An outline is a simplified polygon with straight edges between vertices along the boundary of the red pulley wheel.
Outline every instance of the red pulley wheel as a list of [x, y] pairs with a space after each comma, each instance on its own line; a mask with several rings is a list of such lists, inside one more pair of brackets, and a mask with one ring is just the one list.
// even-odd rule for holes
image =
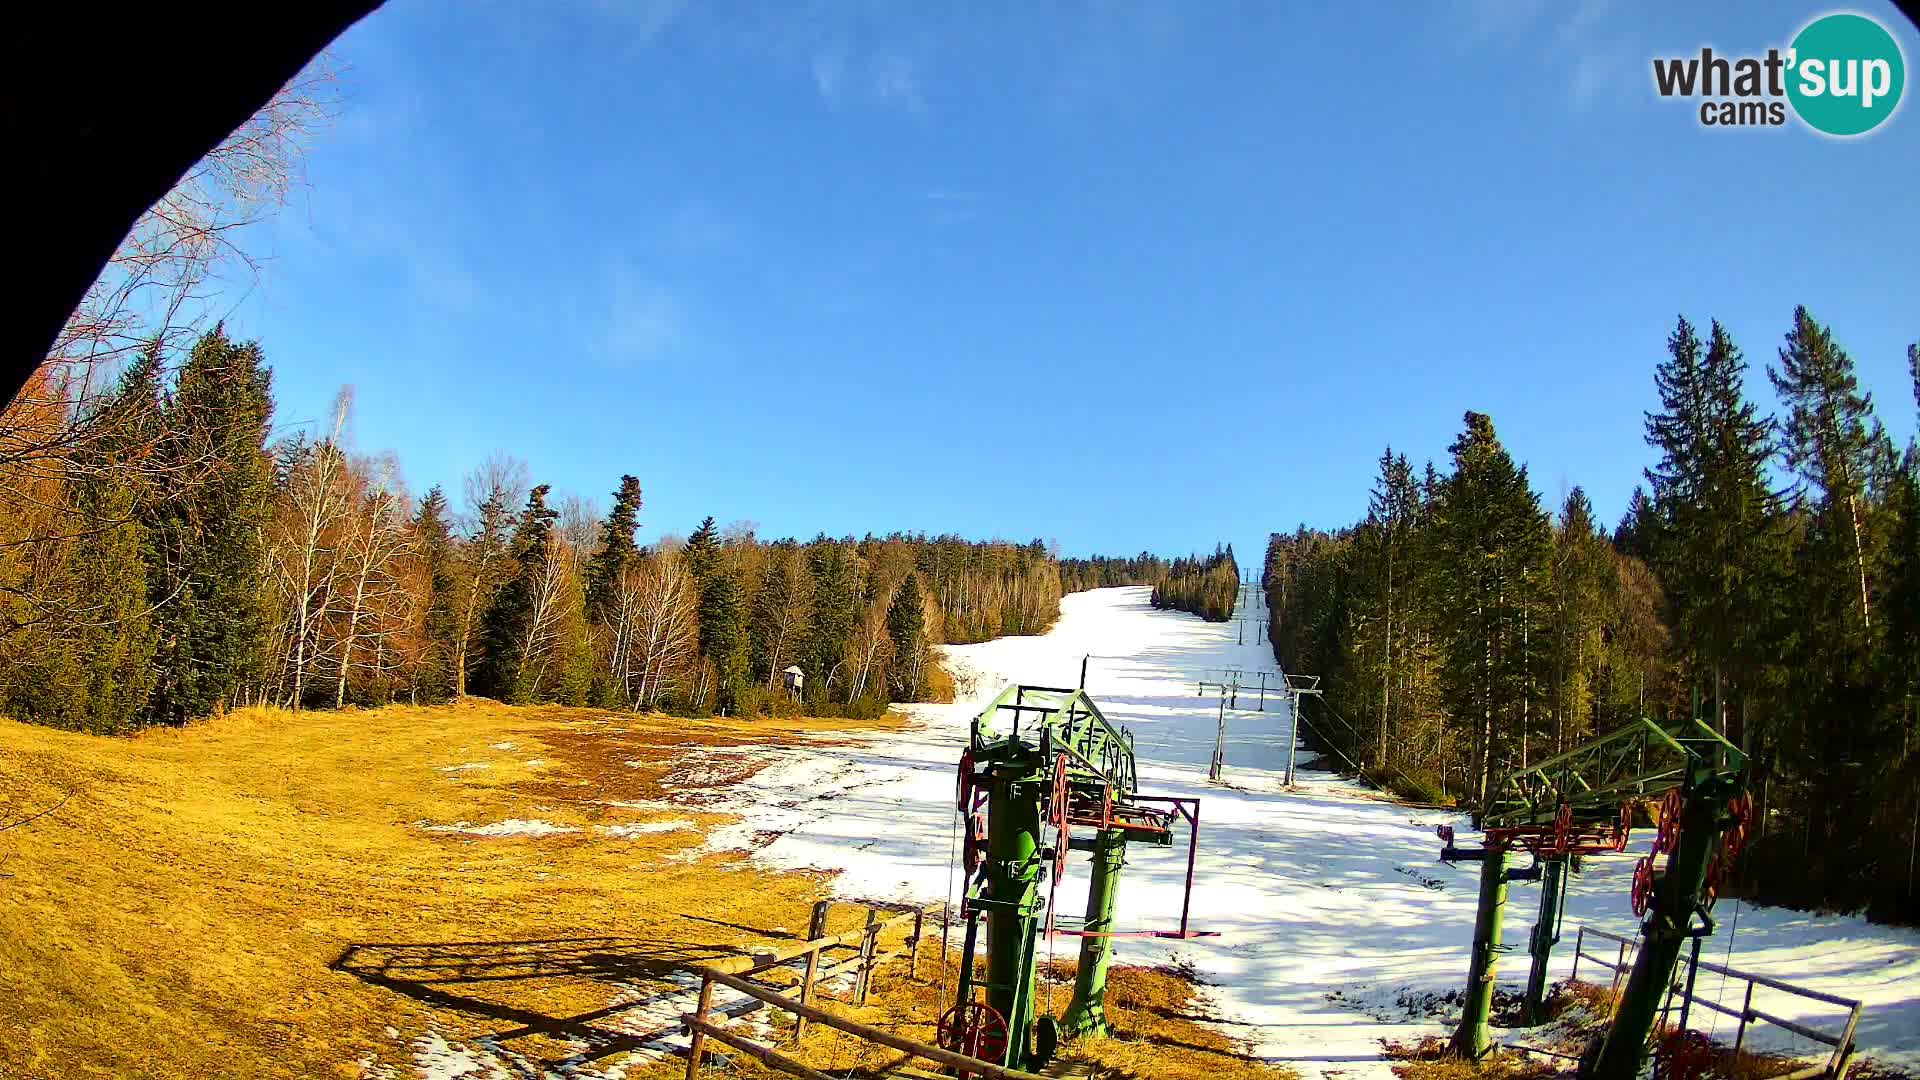
[[959, 762], [957, 784], [957, 806], [963, 812], [967, 812], [973, 781], [974, 764], [971, 749], [963, 751]]
[[1672, 789], [1667, 792], [1662, 801], [1659, 814], [1660, 818], [1653, 850], [1653, 854], [1664, 854], [1672, 852], [1677, 845], [1683, 801], [1678, 789]]
[[1630, 898], [1633, 912], [1637, 916], [1644, 916], [1651, 902], [1653, 891], [1653, 871], [1652, 858], [1648, 855], [1637, 862], [1633, 875]]
[[948, 1050], [982, 1060], [998, 1063], [1004, 1059], [1007, 1045], [1007, 1027], [1004, 1017], [984, 1002], [972, 1001], [953, 1006], [938, 1020], [937, 1043]]
[[963, 857], [963, 865], [967, 875], [971, 877], [979, 867], [988, 844], [987, 830], [984, 814], [974, 813], [967, 816], [967, 831], [964, 844]]

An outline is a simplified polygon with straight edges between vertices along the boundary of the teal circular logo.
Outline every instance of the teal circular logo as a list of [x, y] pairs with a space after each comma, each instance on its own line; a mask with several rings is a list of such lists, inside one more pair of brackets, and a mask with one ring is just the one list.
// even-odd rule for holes
[[1904, 58], [1896, 39], [1876, 21], [1857, 14], [1840, 13], [1824, 16], [1807, 25], [1793, 40], [1789, 54], [1788, 97], [1796, 113], [1812, 128], [1833, 136], [1855, 136], [1875, 129], [1895, 112], [1904, 88]]

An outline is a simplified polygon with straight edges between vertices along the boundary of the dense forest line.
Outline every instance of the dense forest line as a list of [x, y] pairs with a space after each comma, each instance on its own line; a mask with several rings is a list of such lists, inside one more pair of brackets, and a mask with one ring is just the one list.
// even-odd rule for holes
[[1230, 545], [1218, 546], [1213, 554], [1203, 557], [1197, 555], [1174, 559], [1165, 577], [1156, 583], [1150, 599], [1154, 608], [1179, 610], [1198, 615], [1210, 622], [1224, 622], [1232, 617], [1240, 586], [1239, 570]]
[[1099, 588], [1142, 585], [1156, 585], [1168, 575], [1170, 563], [1165, 559], [1144, 551], [1134, 556], [1095, 556], [1084, 558], [1064, 558], [1060, 560], [1060, 573], [1063, 595]]
[[[271, 371], [258, 344], [236, 342], [216, 327], [177, 359], [151, 347], [126, 366], [111, 390], [82, 399], [52, 379], [0, 415], [0, 485], [10, 502], [0, 538], [0, 711], [17, 718], [103, 733], [185, 721], [233, 705], [264, 702], [293, 708], [442, 700], [473, 692], [512, 702], [567, 702], [700, 713], [781, 710], [868, 714], [938, 688], [932, 645], [1044, 631], [1058, 614], [1059, 564], [1046, 546], [907, 535], [762, 541], [747, 524], [720, 530], [710, 517], [686, 538], [639, 543], [642, 490], [636, 477], [621, 477], [608, 512], [530, 481], [525, 464], [496, 454], [466, 478], [464, 513], [438, 487], [412, 498], [391, 455], [358, 455], [350, 448], [351, 397], [343, 391], [325, 432], [272, 439]], [[782, 672], [791, 664], [805, 675], [804, 702], [786, 694]]]
[[[1646, 417], [1647, 442], [1658, 458], [1616, 529], [1605, 529], [1578, 487], [1550, 514], [1484, 414], [1468, 413], [1444, 471], [1384, 452], [1365, 519], [1347, 529], [1274, 534], [1265, 561], [1275, 655], [1288, 671], [1321, 675], [1328, 709], [1313, 733], [1383, 782], [1417, 796], [1479, 806], [1502, 775], [1640, 715], [1666, 722], [1700, 716], [1751, 755], [1760, 836], [1743, 854], [1742, 885], [1768, 900], [1869, 908], [1881, 917], [1920, 919], [1920, 749], [1915, 704], [1920, 667], [1920, 449], [1895, 449], [1833, 334], [1800, 308], [1767, 374], [1785, 414], [1766, 417], [1746, 390], [1747, 363], [1728, 331], [1715, 321], [1703, 335], [1681, 318], [1655, 373], [1661, 408]], [[1920, 345], [1907, 355], [1920, 410]]]

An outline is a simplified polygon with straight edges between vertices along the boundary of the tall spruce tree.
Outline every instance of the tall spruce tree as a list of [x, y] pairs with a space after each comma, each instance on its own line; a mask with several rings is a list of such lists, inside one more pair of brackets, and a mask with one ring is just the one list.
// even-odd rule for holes
[[1367, 754], [1376, 766], [1386, 767], [1392, 747], [1401, 741], [1394, 718], [1394, 686], [1403, 680], [1408, 597], [1414, 578], [1410, 564], [1419, 495], [1406, 455], [1395, 455], [1389, 446], [1379, 460], [1375, 484], [1369, 495], [1368, 516], [1356, 533], [1357, 545], [1354, 582], [1356, 675], [1364, 675], [1364, 686], [1358, 689], [1375, 730]]
[[813, 617], [806, 650], [810, 672], [808, 696], [821, 701], [827, 701], [838, 685], [847, 685], [839, 670], [849, 652], [860, 613], [862, 592], [857, 557], [850, 547], [821, 537], [809, 547], [808, 560], [814, 587]]
[[585, 600], [589, 620], [596, 623], [606, 623], [620, 576], [639, 555], [635, 535], [640, 523], [638, 518], [642, 503], [641, 488], [636, 476], [624, 475], [615, 494], [612, 508], [602, 525], [599, 547], [588, 561], [585, 573]]
[[1524, 760], [1532, 719], [1534, 655], [1537, 645], [1528, 627], [1545, 585], [1549, 537], [1546, 517], [1528, 483], [1526, 470], [1516, 465], [1498, 439], [1489, 416], [1468, 411], [1463, 432], [1450, 447], [1455, 469], [1442, 483], [1434, 529], [1440, 564], [1454, 568], [1438, 587], [1439, 629], [1445, 640], [1446, 673], [1458, 714], [1470, 727], [1470, 792], [1475, 806], [1485, 806], [1496, 776], [1511, 762]]
[[[1870, 566], [1874, 544], [1867, 487], [1874, 470], [1873, 456], [1882, 434], [1873, 417], [1871, 395], [1860, 390], [1852, 358], [1833, 342], [1831, 331], [1814, 321], [1804, 306], [1795, 309], [1794, 323], [1779, 354], [1779, 367], [1769, 369], [1770, 380], [1788, 411], [1780, 440], [1784, 462], [1800, 481], [1798, 500], [1815, 518], [1808, 540], [1824, 570], [1844, 568], [1843, 577], [1860, 630], [1871, 626]], [[1829, 573], [1826, 585], [1842, 584]]]
[[1577, 486], [1568, 493], [1554, 530], [1549, 621], [1553, 686], [1553, 753], [1562, 751], [1592, 732], [1600, 670], [1605, 661], [1604, 630], [1608, 615], [1609, 591], [1615, 585], [1613, 555], [1606, 537], [1594, 519], [1592, 507], [1583, 489]]
[[[1754, 750], [1770, 688], [1777, 689], [1778, 670], [1771, 663], [1784, 633], [1782, 590], [1787, 574], [1788, 540], [1778, 494], [1768, 485], [1768, 462], [1773, 450], [1772, 425], [1745, 395], [1745, 360], [1725, 329], [1715, 321], [1705, 348], [1684, 316], [1668, 341], [1668, 356], [1655, 371], [1663, 410], [1646, 415], [1647, 442], [1660, 453], [1660, 463], [1646, 471], [1653, 513], [1649, 521], [1651, 562], [1668, 590], [1679, 646], [1689, 658], [1695, 689], [1713, 703], [1712, 722], [1722, 734], [1733, 734]], [[1730, 717], [1742, 718], [1738, 731], [1730, 731]]]
[[742, 588], [722, 564], [721, 539], [713, 517], [708, 515], [689, 538], [683, 553], [697, 590], [699, 655], [713, 668], [715, 702], [722, 711], [733, 711], [750, 681], [750, 647], [747, 603]]
[[454, 541], [448, 501], [441, 487], [435, 485], [421, 498], [412, 524], [426, 593], [421, 626], [423, 656], [413, 690], [414, 697], [432, 702], [444, 701], [454, 693], [460, 598], [458, 555]]
[[925, 623], [924, 600], [918, 574], [909, 572], [895, 591], [887, 612], [887, 629], [893, 652], [893, 660], [889, 668], [890, 683], [896, 700], [910, 701], [918, 699], [922, 684], [922, 661], [925, 643]]
[[737, 710], [750, 683], [750, 641], [747, 603], [739, 584], [726, 568], [714, 567], [700, 586], [699, 613], [699, 642], [702, 656], [714, 666], [716, 703], [725, 712]]
[[1876, 662], [1879, 643], [1873, 616], [1880, 563], [1880, 521], [1868, 487], [1885, 440], [1872, 413], [1871, 396], [1860, 391], [1852, 359], [1833, 341], [1831, 333], [1800, 307], [1769, 377], [1787, 410], [1780, 445], [1783, 462], [1796, 478], [1795, 505], [1804, 522], [1794, 566], [1799, 632], [1792, 640], [1785, 676], [1798, 739], [1793, 768], [1811, 785], [1806, 826], [1812, 873], [1828, 875], [1822, 893], [1840, 896], [1855, 867], [1869, 859], [1877, 765], [1897, 755], [1902, 733], [1899, 712]]
[[483, 622], [486, 658], [475, 678], [483, 693], [511, 703], [528, 700], [535, 688], [526, 682], [523, 662], [530, 627], [535, 617], [536, 594], [552, 553], [551, 539], [558, 512], [546, 504], [551, 485], [540, 484], [531, 489], [516, 526], [510, 547], [514, 573], [497, 594]]
[[162, 411], [164, 431], [155, 450], [164, 474], [186, 479], [181, 492], [161, 501], [150, 518], [153, 540], [149, 570], [149, 596], [156, 636], [153, 680], [145, 715], [153, 722], [176, 724], [204, 715], [230, 701], [260, 672], [267, 632], [266, 599], [260, 572], [265, 556], [264, 530], [271, 505], [272, 469], [265, 445], [272, 410], [271, 372], [257, 343], [234, 343], [218, 325], [198, 341], [182, 366]]
[[719, 532], [712, 516], [707, 516], [687, 540], [684, 551], [689, 569], [697, 580], [703, 580], [717, 569], [719, 558]]
[[452, 657], [454, 674], [453, 691], [456, 696], [466, 696], [472, 677], [486, 666], [488, 648], [487, 619], [502, 588], [515, 574], [512, 543], [514, 517], [504, 489], [497, 486], [490, 488], [476, 509], [469, 533], [457, 549], [456, 573], [459, 587]]

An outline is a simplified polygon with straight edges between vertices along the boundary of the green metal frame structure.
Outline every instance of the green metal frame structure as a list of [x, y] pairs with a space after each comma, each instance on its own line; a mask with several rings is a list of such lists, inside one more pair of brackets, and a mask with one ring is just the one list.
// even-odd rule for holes
[[[1456, 848], [1451, 828], [1442, 826], [1443, 859], [1481, 862], [1481, 886], [1462, 1020], [1454, 1039], [1455, 1051], [1476, 1060], [1492, 1047], [1489, 1024], [1508, 882], [1542, 880], [1539, 915], [1528, 941], [1532, 962], [1524, 1007], [1528, 1022], [1540, 1021], [1552, 947], [1558, 940], [1566, 877], [1576, 856], [1623, 852], [1630, 825], [1628, 800], [1664, 795], [1666, 808], [1655, 853], [1668, 855], [1664, 872], [1656, 873], [1651, 855], [1636, 870], [1634, 904], [1647, 915], [1641, 930], [1645, 938], [1609, 1032], [1582, 1062], [1582, 1075], [1607, 1080], [1632, 1080], [1644, 1061], [1663, 993], [1687, 938], [1711, 932], [1712, 880], [1730, 859], [1745, 828], [1742, 816], [1748, 762], [1738, 749], [1698, 720], [1665, 728], [1644, 718], [1507, 777], [1481, 820], [1485, 841], [1479, 849]], [[1510, 870], [1506, 858], [1514, 850], [1530, 851], [1536, 860], [1530, 868]]]
[[[1114, 936], [1114, 903], [1129, 841], [1171, 847], [1174, 826], [1184, 818], [1197, 838], [1197, 800], [1156, 798], [1139, 794], [1132, 736], [1109, 722], [1084, 690], [1018, 685], [1007, 687], [974, 718], [960, 766], [958, 806], [966, 821], [963, 952], [955, 1003], [940, 1020], [941, 1044], [1015, 1069], [1043, 1068], [1061, 1036], [1105, 1032], [1104, 992]], [[1062, 1020], [1041, 1014], [1036, 1001], [1037, 945], [1044, 932], [1080, 937], [1080, 961], [1073, 995]], [[1059, 928], [1051, 899], [1070, 850], [1088, 850], [1093, 856], [1086, 917], [1078, 928]], [[974, 961], [985, 922], [987, 962], [984, 982], [976, 982]], [[1183, 909], [1180, 930], [1152, 936], [1190, 937]], [[1090, 835], [1073, 835], [1075, 825], [1090, 830]], [[1190, 844], [1188, 874], [1190, 893], [1193, 855]]]

